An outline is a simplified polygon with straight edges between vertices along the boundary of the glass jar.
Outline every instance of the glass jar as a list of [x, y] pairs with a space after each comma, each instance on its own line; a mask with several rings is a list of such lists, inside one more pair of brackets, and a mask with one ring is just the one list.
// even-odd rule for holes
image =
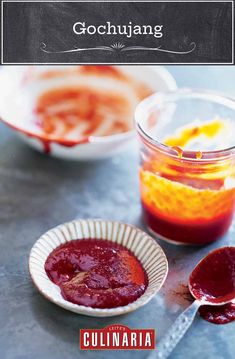
[[189, 244], [193, 245], [210, 243], [218, 239], [228, 230], [233, 218], [235, 199], [235, 101], [211, 92], [202, 92], [190, 90], [179, 90], [175, 92], [154, 94], [140, 103], [136, 110], [136, 123], [140, 146], [141, 163], [139, 172], [140, 182], [140, 193], [144, 220], [149, 230], [159, 237], [175, 244]]

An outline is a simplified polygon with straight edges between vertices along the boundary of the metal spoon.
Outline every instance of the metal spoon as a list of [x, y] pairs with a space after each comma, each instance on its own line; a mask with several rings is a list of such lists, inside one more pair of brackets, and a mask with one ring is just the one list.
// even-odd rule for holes
[[223, 247], [211, 252], [196, 265], [189, 278], [188, 286], [192, 296], [196, 299], [176, 320], [157, 346], [156, 351], [153, 351], [148, 357], [148, 359], [166, 359], [171, 353], [191, 325], [198, 310], [201, 305], [223, 305], [235, 300], [235, 247]]

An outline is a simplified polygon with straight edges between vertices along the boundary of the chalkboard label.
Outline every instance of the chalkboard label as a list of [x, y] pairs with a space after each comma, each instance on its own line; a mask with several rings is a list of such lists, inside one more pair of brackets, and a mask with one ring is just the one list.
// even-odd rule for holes
[[222, 64], [234, 64], [233, 51], [233, 1], [207, 1], [203, 2], [195, 1], [170, 1], [152, 2], [148, 1], [128, 2], [111, 1], [107, 2], [65, 2], [61, 1], [27, 2], [22, 1], [14, 2], [2, 1], [1, 6], [2, 33], [1, 40], [1, 63], [6, 64], [100, 64]]

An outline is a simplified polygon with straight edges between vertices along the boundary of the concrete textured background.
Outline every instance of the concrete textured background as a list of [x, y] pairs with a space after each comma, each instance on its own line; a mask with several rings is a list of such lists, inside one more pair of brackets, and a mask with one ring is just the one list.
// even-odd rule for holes
[[[68, 162], [47, 157], [34, 151], [21, 142], [10, 129], [0, 124], [0, 289], [0, 359], [69, 359], [82, 358], [89, 359], [128, 358], [139, 359], [146, 358], [148, 352], [140, 351], [100, 352], [92, 351], [80, 352], [79, 347], [79, 328], [101, 328], [112, 323], [121, 323], [134, 328], [143, 327], [155, 328], [159, 340], [180, 312], [189, 305], [187, 294], [184, 294], [188, 275], [195, 263], [213, 248], [227, 244], [235, 245], [235, 226], [232, 226], [228, 234], [215, 244], [198, 248], [176, 247], [160, 242], [167, 254], [170, 265], [170, 272], [163, 289], [149, 304], [133, 313], [115, 318], [103, 319], [90, 318], [74, 314], [60, 308], [44, 299], [33, 286], [29, 277], [27, 265], [29, 252], [33, 244], [44, 231], [61, 223], [76, 218], [99, 217], [125, 221], [142, 227], [137, 178], [138, 152], [135, 146], [127, 152], [116, 156], [111, 159], [93, 163]], [[222, 326], [217, 326], [204, 321], [198, 316], [190, 329], [171, 356], [172, 359], [188, 358], [193, 359], [233, 359], [235, 350], [235, 322]], [[209, 88], [235, 95], [235, 67], [199, 66], [172, 66], [168, 68], [175, 77], [179, 86], [192, 86], [200, 88]]]

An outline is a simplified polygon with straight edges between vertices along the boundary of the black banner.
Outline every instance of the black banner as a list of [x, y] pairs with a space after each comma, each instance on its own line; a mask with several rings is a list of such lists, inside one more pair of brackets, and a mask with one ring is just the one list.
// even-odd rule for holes
[[127, 64], [165, 64], [169, 63], [184, 64], [233, 64], [233, 1], [181, 2], [172, 1], [152, 2], [145, 1], [141, 2], [58, 2], [54, 1], [38, 2], [8, 2], [2, 1], [2, 7], [1, 62], [5, 64], [39, 63], [40, 64], [59, 63]]

